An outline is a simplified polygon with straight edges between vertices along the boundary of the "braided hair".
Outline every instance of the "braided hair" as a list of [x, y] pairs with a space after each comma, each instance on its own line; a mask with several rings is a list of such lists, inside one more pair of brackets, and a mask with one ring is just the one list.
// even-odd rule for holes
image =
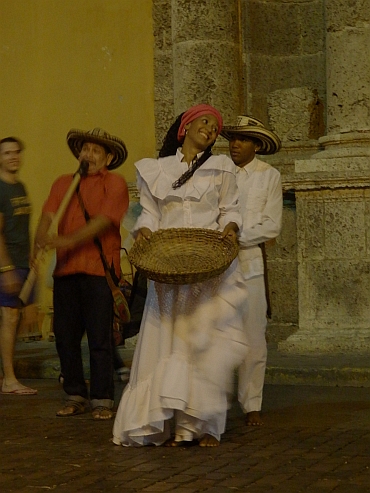
[[166, 156], [176, 155], [177, 148], [179, 147], [179, 142], [177, 139], [177, 133], [180, 126], [182, 117], [184, 113], [183, 111], [176, 119], [169, 129], [163, 141], [162, 147], [159, 152], [159, 157], [168, 157]]
[[[177, 149], [179, 146], [179, 141], [177, 140], [177, 136], [178, 130], [180, 126], [182, 117], [184, 113], [181, 113], [176, 119], [174, 123], [172, 124], [165, 137], [161, 148], [159, 152], [159, 157], [165, 157], [173, 155], [176, 155]], [[186, 171], [172, 184], [172, 188], [175, 189], [179, 188], [191, 178], [195, 172], [212, 154], [212, 147], [214, 143], [212, 143], [204, 152], [200, 158], [196, 156], [193, 160], [187, 171]]]

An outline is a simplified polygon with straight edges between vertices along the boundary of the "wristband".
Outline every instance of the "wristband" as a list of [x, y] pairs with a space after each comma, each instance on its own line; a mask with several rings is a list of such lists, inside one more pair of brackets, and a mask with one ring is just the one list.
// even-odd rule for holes
[[6, 265], [8, 266], [0, 267], [0, 274], [3, 273], [10, 271], [15, 270], [15, 266], [13, 265]]

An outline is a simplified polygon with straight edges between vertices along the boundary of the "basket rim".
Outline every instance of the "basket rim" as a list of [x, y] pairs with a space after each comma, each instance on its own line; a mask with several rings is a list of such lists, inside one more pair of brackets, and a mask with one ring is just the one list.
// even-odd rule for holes
[[[203, 228], [166, 228], [154, 231], [149, 239], [135, 242], [129, 253], [130, 262], [147, 277], [157, 281], [178, 284], [189, 284], [193, 282], [201, 282], [203, 278], [207, 280], [220, 274], [228, 268], [237, 255], [239, 248], [238, 243], [227, 237], [222, 237], [221, 232], [216, 230]], [[192, 240], [193, 239], [199, 242], [199, 238], [203, 236], [205, 239], [207, 257], [216, 250], [210, 249], [210, 241], [214, 240], [222, 250], [222, 256], [214, 257], [215, 262], [210, 265], [206, 263], [204, 269], [200, 269], [198, 265], [192, 268], [191, 264], [188, 265], [186, 270], [176, 272], [172, 269], [151, 265], [145, 255], [154, 246], [158, 247], [162, 239], [171, 243], [171, 239], [181, 239], [181, 237]]]

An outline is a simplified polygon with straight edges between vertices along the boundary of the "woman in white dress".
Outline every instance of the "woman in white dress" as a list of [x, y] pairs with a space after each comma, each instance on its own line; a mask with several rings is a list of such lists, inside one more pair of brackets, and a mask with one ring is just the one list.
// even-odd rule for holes
[[[247, 292], [236, 259], [221, 276], [201, 283], [186, 285], [171, 285], [150, 281], [140, 332], [134, 356], [129, 384], [125, 388], [118, 408], [113, 430], [113, 443], [124, 445], [159, 445], [176, 446], [197, 439], [200, 446], [217, 446], [224, 431], [227, 411], [233, 387], [233, 371], [245, 357], [247, 349], [243, 328], [243, 319], [247, 305]], [[222, 118], [218, 111], [210, 105], [201, 104], [191, 108], [179, 116], [168, 132], [158, 159], [143, 159], [135, 164], [142, 211], [132, 232], [137, 241], [146, 241], [154, 230], [174, 227], [214, 229], [237, 242], [237, 233], [241, 223], [234, 163], [225, 155], [212, 155], [211, 149], [222, 128]], [[171, 430], [171, 418], [174, 418], [174, 430]]]

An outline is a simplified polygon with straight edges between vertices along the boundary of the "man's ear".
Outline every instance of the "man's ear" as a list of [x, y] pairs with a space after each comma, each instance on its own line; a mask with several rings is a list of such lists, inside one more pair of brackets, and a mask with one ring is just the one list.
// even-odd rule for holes
[[255, 152], [257, 152], [262, 148], [262, 144], [258, 142], [256, 142], [255, 145]]
[[107, 155], [107, 168], [113, 159], [114, 157], [114, 155], [110, 153], [108, 154]]

